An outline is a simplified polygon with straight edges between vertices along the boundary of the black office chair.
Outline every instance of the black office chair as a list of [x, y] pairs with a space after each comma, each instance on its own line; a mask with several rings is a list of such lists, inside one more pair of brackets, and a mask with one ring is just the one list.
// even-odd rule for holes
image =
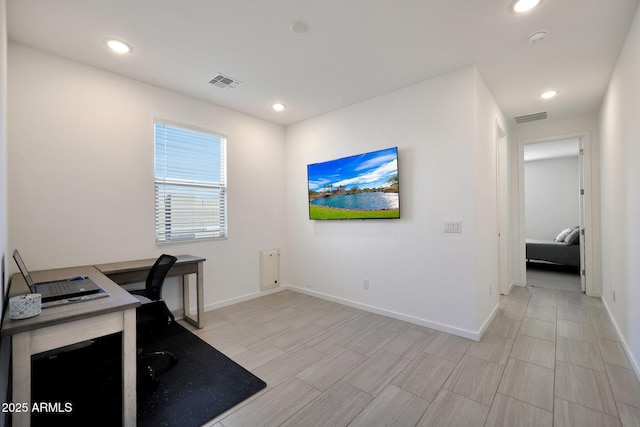
[[156, 377], [157, 373], [150, 363], [153, 359], [166, 358], [168, 363], [166, 370], [177, 364], [177, 358], [171, 353], [167, 351], [156, 351], [146, 353], [142, 350], [146, 344], [153, 340], [155, 333], [176, 320], [162, 298], [162, 287], [168, 272], [177, 260], [174, 256], [163, 254], [156, 260], [147, 277], [144, 289], [129, 291], [143, 303], [137, 309], [137, 316], [138, 374], [139, 378], [148, 380], [153, 385], [157, 385]]

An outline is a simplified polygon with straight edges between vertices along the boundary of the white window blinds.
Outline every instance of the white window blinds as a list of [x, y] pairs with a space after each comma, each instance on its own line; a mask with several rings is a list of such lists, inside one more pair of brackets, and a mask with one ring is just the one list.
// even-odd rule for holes
[[182, 242], [191, 240], [225, 238], [227, 234], [226, 201], [226, 138], [204, 132], [156, 122], [155, 127], [155, 235], [156, 243]]

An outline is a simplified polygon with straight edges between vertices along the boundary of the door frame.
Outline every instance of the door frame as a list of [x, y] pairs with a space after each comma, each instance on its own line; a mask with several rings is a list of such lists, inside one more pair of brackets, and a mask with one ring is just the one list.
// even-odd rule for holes
[[510, 291], [509, 274], [509, 247], [508, 243], [509, 239], [509, 203], [508, 158], [508, 145], [507, 136], [496, 118], [495, 123], [496, 175], [497, 206], [498, 252], [498, 270], [499, 294], [508, 295]]
[[580, 225], [585, 230], [581, 238], [584, 242], [583, 255], [584, 262], [581, 268], [581, 274], [584, 274], [585, 288], [586, 295], [596, 297], [600, 296], [601, 291], [594, 275], [593, 248], [594, 233], [593, 220], [593, 188], [591, 143], [590, 132], [587, 131], [519, 141], [517, 143], [518, 147], [517, 166], [518, 187], [519, 221], [519, 256], [518, 260], [520, 284], [526, 287], [526, 249], [524, 183], [524, 145], [573, 138], [581, 138], [582, 154], [579, 158], [581, 163], [584, 194], [581, 205], [582, 209], [581, 216], [584, 223]]

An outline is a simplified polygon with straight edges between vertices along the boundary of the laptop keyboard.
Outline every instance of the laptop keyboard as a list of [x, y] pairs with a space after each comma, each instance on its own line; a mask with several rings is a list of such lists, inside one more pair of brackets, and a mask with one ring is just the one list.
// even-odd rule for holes
[[38, 290], [43, 296], [54, 295], [62, 295], [72, 293], [77, 290], [71, 285], [69, 281], [63, 281], [59, 282], [50, 282], [43, 286], [38, 286]]

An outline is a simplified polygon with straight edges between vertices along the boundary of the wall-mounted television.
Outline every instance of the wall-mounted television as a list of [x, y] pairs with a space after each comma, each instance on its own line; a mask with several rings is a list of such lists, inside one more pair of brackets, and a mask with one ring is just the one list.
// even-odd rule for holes
[[311, 164], [307, 166], [308, 178], [309, 218], [313, 220], [369, 219], [390, 218], [400, 218], [398, 167], [398, 151], [396, 147], [386, 149], [360, 154], [324, 162]]

